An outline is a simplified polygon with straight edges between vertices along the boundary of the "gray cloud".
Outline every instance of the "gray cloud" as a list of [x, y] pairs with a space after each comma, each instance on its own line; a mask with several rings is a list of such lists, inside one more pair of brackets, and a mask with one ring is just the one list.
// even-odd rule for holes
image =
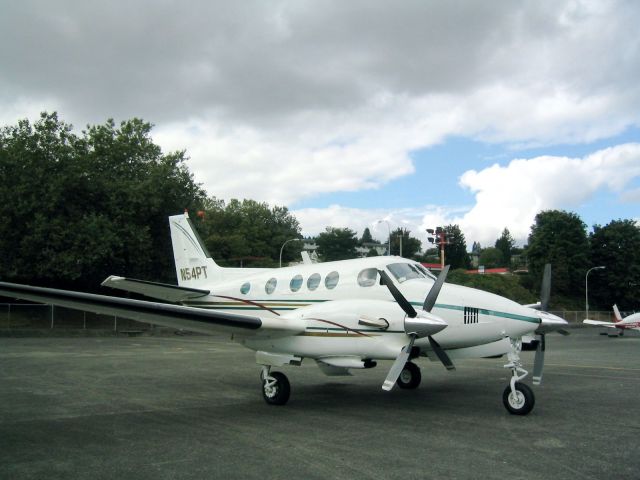
[[581, 96], [611, 91], [627, 92], [638, 106], [637, 80], [640, 69], [637, 22], [640, 4], [630, 1], [591, 6], [588, 2], [552, 2], [472, 1], [468, 2], [304, 1], [205, 1], [69, 2], [37, 1], [3, 2], [0, 18], [0, 59], [3, 66], [0, 78], [2, 89], [13, 96], [54, 97], [73, 115], [82, 120], [102, 120], [108, 116], [125, 117], [139, 115], [155, 122], [174, 121], [191, 116], [213, 115], [224, 120], [264, 126], [282, 122], [305, 111], [344, 112], [362, 105], [379, 91], [414, 97], [437, 94], [464, 95], [481, 88], [501, 83], [538, 89], [540, 96], [550, 95], [550, 89], [567, 88]]

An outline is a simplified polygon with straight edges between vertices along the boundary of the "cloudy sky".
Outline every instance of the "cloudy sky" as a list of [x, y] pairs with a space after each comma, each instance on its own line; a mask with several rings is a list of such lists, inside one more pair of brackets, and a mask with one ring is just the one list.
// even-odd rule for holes
[[54, 110], [80, 130], [88, 124], [139, 117], [154, 124], [153, 139], [167, 151], [187, 149], [190, 169], [210, 194], [222, 199], [251, 198], [289, 207], [302, 224], [304, 234], [316, 234], [327, 226], [349, 227], [360, 232], [368, 225], [375, 237], [386, 241], [388, 225], [405, 227], [424, 240], [424, 229], [455, 222], [461, 226], [469, 246], [476, 240], [489, 247], [506, 226], [522, 244], [537, 212], [548, 208], [576, 211], [589, 226], [620, 218], [640, 218], [640, 1], [483, 1], [275, 0], [211, 1], [132, 0], [128, 1], [0, 1], [0, 125]]

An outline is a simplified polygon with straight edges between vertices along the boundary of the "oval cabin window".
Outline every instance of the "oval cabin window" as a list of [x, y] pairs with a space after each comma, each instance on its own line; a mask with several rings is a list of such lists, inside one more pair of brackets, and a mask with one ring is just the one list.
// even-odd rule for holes
[[307, 288], [312, 291], [316, 289], [319, 285], [321, 280], [320, 274], [316, 273], [314, 273], [308, 278], [307, 283]]
[[274, 291], [276, 287], [277, 283], [277, 279], [276, 278], [272, 278], [267, 281], [267, 282], [265, 286], [265, 290], [267, 294], [272, 294]]
[[369, 287], [375, 285], [377, 278], [378, 273], [376, 268], [369, 268], [368, 269], [362, 270], [359, 274], [357, 278], [358, 284], [362, 287]]
[[336, 287], [338, 283], [339, 279], [339, 275], [337, 271], [332, 271], [334, 272], [329, 273], [325, 279], [325, 287], [328, 289], [332, 289]]
[[303, 283], [303, 279], [302, 275], [296, 275], [291, 279], [290, 284], [290, 288], [292, 292], [297, 292], [301, 287]]

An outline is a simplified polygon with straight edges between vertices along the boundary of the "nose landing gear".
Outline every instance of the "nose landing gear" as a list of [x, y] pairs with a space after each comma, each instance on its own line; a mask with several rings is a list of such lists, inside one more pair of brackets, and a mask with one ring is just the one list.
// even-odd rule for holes
[[523, 368], [519, 355], [522, 344], [520, 339], [511, 339], [511, 349], [507, 354], [509, 363], [503, 366], [511, 369], [512, 376], [509, 384], [505, 389], [503, 393], [503, 403], [505, 407], [511, 414], [520, 415], [526, 415], [532, 410], [535, 404], [535, 397], [531, 388], [525, 384], [520, 382], [528, 375], [528, 371]]

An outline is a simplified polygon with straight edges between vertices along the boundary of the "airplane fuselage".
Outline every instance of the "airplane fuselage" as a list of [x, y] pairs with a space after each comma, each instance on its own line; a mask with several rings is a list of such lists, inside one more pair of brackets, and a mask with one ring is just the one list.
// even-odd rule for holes
[[[296, 320], [304, 324], [305, 331], [296, 336], [277, 339], [239, 339], [244, 345], [255, 350], [266, 350], [313, 358], [329, 355], [348, 355], [376, 358], [394, 358], [406, 340], [404, 325], [405, 314], [394, 300], [386, 286], [380, 284], [378, 271], [383, 269], [393, 276], [394, 283], [417, 310], [421, 308], [424, 299], [434, 283], [434, 278], [417, 262], [398, 257], [378, 257], [289, 267], [249, 271], [244, 277], [235, 268], [230, 279], [223, 278], [215, 284], [199, 283], [198, 287], [210, 290], [210, 295], [186, 302], [185, 305], [238, 312], [251, 312], [266, 316], [282, 316]], [[433, 336], [445, 349], [460, 349], [497, 342], [507, 337], [516, 338], [536, 330], [540, 323], [539, 312], [494, 294], [453, 284], [444, 284], [432, 312], [447, 322], [447, 328]], [[426, 338], [417, 340], [415, 345], [428, 352], [429, 343]], [[366, 318], [389, 322], [386, 328], [366, 322]], [[328, 338], [331, 352], [327, 352]]]

